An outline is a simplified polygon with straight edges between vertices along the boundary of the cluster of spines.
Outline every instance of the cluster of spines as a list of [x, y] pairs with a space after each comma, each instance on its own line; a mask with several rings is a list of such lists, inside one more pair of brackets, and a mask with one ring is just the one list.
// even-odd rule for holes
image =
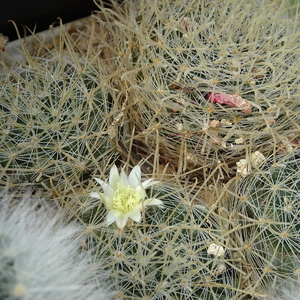
[[[0, 159], [1, 166], [0, 181], [2, 186], [8, 185], [12, 187], [27, 182], [42, 182], [46, 187], [64, 185], [63, 182], [68, 181], [69, 185], [74, 184], [78, 177], [83, 179], [86, 174], [92, 173], [96, 164], [103, 157], [109, 158], [113, 153], [115, 147], [107, 133], [110, 120], [110, 112], [113, 106], [113, 101], [108, 92], [105, 72], [101, 65], [93, 64], [93, 59], [86, 54], [78, 52], [66, 32], [65, 39], [61, 42], [69, 49], [60, 49], [60, 46], [43, 54], [28, 54], [24, 45], [25, 61], [19, 62], [20, 65], [11, 66], [4, 81], [0, 85], [1, 100], [0, 105], [1, 111], [0, 128], [2, 136], [0, 143], [1, 150]], [[47, 47], [41, 50], [47, 51]]]
[[[146, 143], [145, 147], [153, 151], [159, 139], [160, 154], [173, 165], [175, 157], [181, 156], [186, 167], [178, 171], [183, 173], [205, 165], [211, 170], [215, 168], [217, 161], [225, 162], [233, 171], [237, 161], [249, 152], [261, 151], [266, 157], [285, 142], [293, 147], [293, 140], [298, 137], [296, 133], [299, 129], [298, 88], [298, 78], [296, 69], [300, 62], [297, 27], [297, 18], [289, 19], [284, 4], [278, 5], [272, 2], [262, 4], [254, 0], [246, 6], [238, 1], [219, 3], [213, 1], [207, 4], [194, 1], [185, 4], [180, 1], [169, 3], [158, 1], [153, 4], [146, 1], [131, 2], [126, 0], [121, 10], [102, 9], [102, 14], [95, 17], [96, 21], [108, 31], [108, 40], [103, 42], [102, 48], [111, 50], [114, 56], [114, 72], [112, 83], [117, 82], [116, 88], [128, 91], [126, 95], [128, 102], [124, 117], [131, 124], [124, 133], [130, 140], [132, 127], [136, 130], [136, 143]], [[231, 96], [245, 100], [246, 109], [237, 102], [231, 106], [220, 104], [227, 101], [216, 100], [215, 94]], [[291, 115], [293, 122], [287, 119], [287, 115]], [[182, 146], [187, 150], [182, 153]]]

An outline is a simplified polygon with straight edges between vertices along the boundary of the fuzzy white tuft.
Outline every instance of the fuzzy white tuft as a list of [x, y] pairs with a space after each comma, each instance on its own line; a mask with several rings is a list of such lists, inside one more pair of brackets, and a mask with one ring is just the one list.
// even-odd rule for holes
[[276, 282], [276, 287], [273, 287], [273, 291], [271, 291], [270, 296], [271, 297], [265, 298], [262, 299], [272, 300], [298, 300], [300, 299], [299, 295], [300, 287], [300, 282], [299, 278], [293, 279], [292, 278], [282, 282], [283, 281]]
[[109, 299], [111, 294], [103, 283], [106, 277], [105, 272], [101, 272], [101, 266], [97, 263], [93, 263], [90, 252], [82, 249], [82, 238], [80, 234], [81, 228], [77, 223], [66, 224], [61, 213], [55, 213], [48, 205], [41, 205], [39, 199], [33, 199], [27, 196], [17, 199], [16, 197], [2, 194], [0, 198], [0, 299], [48, 300], [94, 300]]

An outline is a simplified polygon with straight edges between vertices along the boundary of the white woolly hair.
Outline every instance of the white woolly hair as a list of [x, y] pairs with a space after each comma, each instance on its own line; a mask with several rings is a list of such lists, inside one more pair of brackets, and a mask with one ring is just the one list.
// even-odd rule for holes
[[284, 283], [282, 286], [280, 283], [276, 289], [276, 291], [274, 294], [271, 298], [271, 300], [298, 300], [300, 299], [299, 295], [300, 287], [300, 282], [299, 278], [295, 280], [291, 279], [291, 280]]
[[92, 262], [92, 254], [87, 250], [81, 249], [84, 242], [80, 234], [81, 228], [79, 224], [75, 223], [66, 224], [63, 213], [56, 212], [48, 205], [36, 197], [24, 196], [18, 199], [15, 195], [2, 194], [0, 196], [0, 299], [48, 300], [94, 300], [108, 299], [113, 295], [103, 283], [107, 276], [99, 263]]

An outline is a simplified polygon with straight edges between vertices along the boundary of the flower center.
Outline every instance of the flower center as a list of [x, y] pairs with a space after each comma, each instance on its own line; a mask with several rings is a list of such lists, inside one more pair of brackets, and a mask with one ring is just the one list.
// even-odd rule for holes
[[134, 191], [134, 189], [129, 186], [125, 186], [118, 183], [118, 186], [113, 198], [113, 209], [117, 210], [123, 213], [126, 213], [132, 211], [135, 207], [139, 205], [141, 198], [139, 194]]

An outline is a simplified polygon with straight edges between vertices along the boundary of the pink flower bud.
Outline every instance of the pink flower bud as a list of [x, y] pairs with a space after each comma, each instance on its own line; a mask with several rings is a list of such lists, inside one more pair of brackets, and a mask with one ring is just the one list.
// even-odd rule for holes
[[241, 110], [245, 113], [251, 113], [252, 107], [251, 109], [251, 104], [246, 100], [241, 97], [242, 96], [236, 95], [232, 95], [220, 93], [208, 93], [208, 96], [207, 96], [210, 101], [214, 103], [225, 104], [231, 107], [241, 108]]

